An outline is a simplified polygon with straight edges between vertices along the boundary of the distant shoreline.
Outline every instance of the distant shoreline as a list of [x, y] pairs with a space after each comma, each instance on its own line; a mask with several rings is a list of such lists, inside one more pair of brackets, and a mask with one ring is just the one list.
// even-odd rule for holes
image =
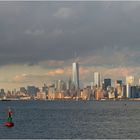
[[27, 100], [13, 99], [0, 99], [0, 101], [140, 101], [140, 98], [131, 98], [129, 99], [108, 99], [94, 100], [95, 99], [91, 100], [84, 100], [78, 99], [80, 100], [68, 99], [61, 99], [47, 100], [49, 99], [43, 100]]

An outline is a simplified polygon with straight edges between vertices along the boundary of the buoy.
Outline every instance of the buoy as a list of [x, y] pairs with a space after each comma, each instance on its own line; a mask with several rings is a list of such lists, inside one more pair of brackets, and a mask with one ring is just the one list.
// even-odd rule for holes
[[14, 125], [14, 123], [12, 122], [7, 122], [6, 121], [5, 126], [9, 127], [13, 127]]
[[12, 112], [10, 108], [9, 108], [7, 121], [5, 124], [5, 126], [9, 127], [13, 127], [14, 125], [14, 123], [12, 121]]

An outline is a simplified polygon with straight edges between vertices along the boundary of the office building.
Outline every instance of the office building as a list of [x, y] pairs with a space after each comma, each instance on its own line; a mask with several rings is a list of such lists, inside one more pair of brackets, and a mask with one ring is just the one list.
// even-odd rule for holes
[[46, 100], [46, 93], [44, 92], [37, 92], [37, 99], [42, 100]]
[[94, 86], [100, 87], [100, 82], [101, 78], [100, 80], [100, 74], [98, 72], [94, 72]]
[[98, 87], [100, 88], [97, 88], [95, 92], [95, 96], [96, 100], [100, 100], [104, 98], [103, 92], [102, 88]]
[[108, 98], [110, 99], [114, 99], [115, 97], [115, 91], [114, 87], [109, 87], [107, 88], [108, 94]]
[[126, 96], [127, 98], [131, 98], [131, 86], [132, 85], [128, 84], [126, 86]]
[[107, 90], [107, 87], [110, 86], [111, 86], [111, 79], [104, 79], [103, 84], [103, 89], [106, 90]]
[[34, 96], [38, 93], [36, 92], [39, 92], [39, 89], [34, 86], [27, 86], [27, 93], [32, 96]]
[[133, 85], [134, 83], [134, 76], [127, 76], [126, 79], [126, 84], [128, 84]]
[[47, 95], [48, 93], [48, 87], [44, 82], [44, 86], [42, 87], [42, 91], [46, 93]]
[[138, 98], [139, 97], [138, 90], [138, 86], [131, 86], [131, 97], [134, 98]]
[[125, 98], [126, 98], [126, 85], [122, 85], [122, 97]]
[[72, 88], [72, 81], [70, 77], [66, 84], [66, 89], [69, 90]]
[[72, 63], [72, 81], [74, 85], [76, 90], [80, 89], [79, 88], [79, 66], [77, 62], [73, 62], [75, 63]]
[[27, 91], [25, 87], [20, 87], [20, 92], [25, 93], [27, 93]]
[[48, 99], [50, 100], [54, 100], [55, 98], [55, 92], [56, 94], [55, 87], [53, 86], [49, 86], [48, 91]]
[[115, 87], [120, 86], [122, 86], [122, 80], [115, 80]]

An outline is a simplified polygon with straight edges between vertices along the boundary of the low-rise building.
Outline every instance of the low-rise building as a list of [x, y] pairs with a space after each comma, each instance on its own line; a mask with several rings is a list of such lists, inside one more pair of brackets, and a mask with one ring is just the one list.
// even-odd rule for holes
[[46, 93], [44, 92], [37, 92], [37, 99], [42, 100], [46, 100]]

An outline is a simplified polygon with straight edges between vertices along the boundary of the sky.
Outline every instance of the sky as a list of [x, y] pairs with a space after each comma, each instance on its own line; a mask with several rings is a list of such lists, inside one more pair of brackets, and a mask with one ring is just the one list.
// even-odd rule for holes
[[97, 71], [101, 74], [102, 78], [110, 78], [113, 80], [120, 79], [124, 79], [126, 76], [133, 75], [138, 79], [140, 76], [140, 1], [134, 2], [131, 1], [127, 2], [117, 2], [109, 1], [99, 2], [95, 1], [85, 2], [68, 1], [66, 2], [62, 1], [26, 2], [17, 2], [19, 1], [12, 2], [0, 1], [0, 88], [12, 90], [13, 89], [29, 85], [33, 85], [41, 87], [44, 83], [50, 83], [57, 79], [68, 80], [71, 75], [72, 63], [74, 60], [74, 52], [76, 52], [78, 61], [80, 68], [80, 81], [85, 85], [93, 81], [93, 72]]

